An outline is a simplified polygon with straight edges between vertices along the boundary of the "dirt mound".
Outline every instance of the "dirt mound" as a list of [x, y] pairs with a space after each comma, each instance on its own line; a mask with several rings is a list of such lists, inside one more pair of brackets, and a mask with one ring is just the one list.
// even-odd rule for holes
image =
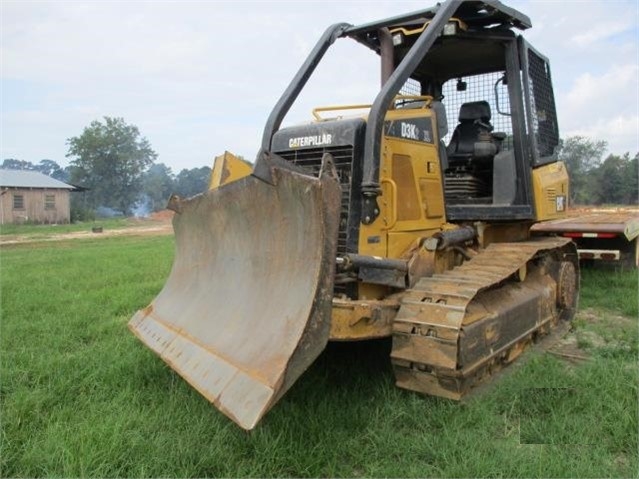
[[173, 211], [166, 209], [165, 210], [161, 210], [150, 214], [149, 217], [151, 220], [162, 221], [168, 221], [173, 219], [174, 213]]

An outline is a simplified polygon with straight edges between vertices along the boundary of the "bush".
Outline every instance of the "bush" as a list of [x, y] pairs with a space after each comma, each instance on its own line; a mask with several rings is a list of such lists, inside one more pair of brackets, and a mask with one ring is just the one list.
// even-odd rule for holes
[[95, 212], [92, 208], [84, 207], [72, 206], [70, 214], [71, 219], [71, 223], [83, 222], [94, 221], [96, 217]]

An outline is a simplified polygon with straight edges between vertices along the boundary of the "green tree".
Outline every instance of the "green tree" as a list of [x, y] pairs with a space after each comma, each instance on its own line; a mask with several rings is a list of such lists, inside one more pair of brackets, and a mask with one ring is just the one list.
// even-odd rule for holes
[[5, 169], [22, 170], [28, 170], [32, 171], [36, 169], [34, 164], [28, 161], [15, 159], [13, 158], [7, 158], [9, 159], [4, 159], [2, 163], [1, 168]]
[[89, 207], [105, 206], [113, 208], [128, 216], [141, 194], [143, 173], [156, 159], [157, 155], [146, 138], [140, 136], [137, 126], [127, 124], [122, 118], [104, 117], [104, 122], [94, 121], [86, 128], [80, 136], [69, 138], [67, 142], [69, 149], [66, 156], [72, 158], [70, 172], [70, 182], [88, 188], [86, 201]]
[[639, 152], [630, 160], [629, 155], [627, 152], [625, 156], [628, 160], [624, 168], [623, 174], [624, 180], [624, 204], [631, 204], [635, 205], [639, 204]]
[[68, 176], [64, 169], [56, 162], [52, 160], [48, 159], [42, 159], [34, 168], [35, 170], [40, 172], [60, 181], [64, 182], [68, 181]]
[[615, 155], [610, 154], [604, 161], [592, 174], [594, 181], [594, 186], [591, 193], [595, 204], [620, 204], [624, 202], [624, 192], [625, 186], [624, 171], [625, 163], [623, 158]]
[[11, 159], [4, 159], [0, 167], [1, 168], [19, 170], [37, 171], [60, 181], [67, 182], [68, 180], [68, 174], [66, 170], [61, 167], [58, 163], [53, 160], [47, 159], [42, 159], [37, 165], [25, 160]]
[[639, 180], [638, 155], [631, 159], [629, 153], [625, 153], [623, 156], [613, 155], [609, 155], [601, 165], [592, 173], [594, 186], [592, 192], [594, 203], [599, 204], [636, 204], [638, 200], [639, 190]]
[[144, 176], [143, 181], [143, 190], [148, 208], [152, 211], [157, 211], [165, 208], [169, 197], [174, 190], [175, 182], [171, 168], [162, 163], [158, 163], [151, 166]]
[[182, 197], [190, 197], [199, 193], [206, 191], [208, 188], [212, 168], [204, 167], [190, 169], [182, 169], [176, 178], [175, 188], [175, 192]]
[[559, 159], [565, 163], [570, 177], [570, 199], [572, 204], [590, 204], [593, 200], [593, 191], [597, 184], [593, 182], [594, 179], [591, 173], [598, 168], [601, 163], [603, 155], [607, 148], [607, 142], [604, 141], [594, 140], [580, 136], [573, 136], [560, 141]]

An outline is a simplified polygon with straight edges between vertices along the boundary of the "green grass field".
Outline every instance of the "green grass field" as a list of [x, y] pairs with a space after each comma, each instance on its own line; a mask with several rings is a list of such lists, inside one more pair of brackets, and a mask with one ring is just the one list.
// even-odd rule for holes
[[0, 459], [1, 477], [274, 477], [346, 476], [425, 477], [638, 477], [637, 367], [637, 273], [587, 270], [582, 277], [582, 311], [575, 322], [575, 335], [588, 361], [571, 362], [536, 349], [493, 386], [461, 404], [395, 389], [388, 359], [389, 341], [331, 345], [253, 432], [242, 432], [132, 336], [126, 327], [129, 317], [158, 293], [169, 271], [173, 253], [173, 237], [113, 237], [0, 248], [1, 285], [0, 392], [2, 425]]

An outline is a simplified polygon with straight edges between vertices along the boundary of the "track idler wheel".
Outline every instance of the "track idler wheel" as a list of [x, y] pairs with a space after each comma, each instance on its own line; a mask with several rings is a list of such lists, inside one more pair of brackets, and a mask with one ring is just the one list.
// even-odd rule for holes
[[561, 320], [571, 320], [575, 313], [578, 295], [578, 274], [574, 264], [569, 261], [560, 262], [557, 280], [557, 302]]

